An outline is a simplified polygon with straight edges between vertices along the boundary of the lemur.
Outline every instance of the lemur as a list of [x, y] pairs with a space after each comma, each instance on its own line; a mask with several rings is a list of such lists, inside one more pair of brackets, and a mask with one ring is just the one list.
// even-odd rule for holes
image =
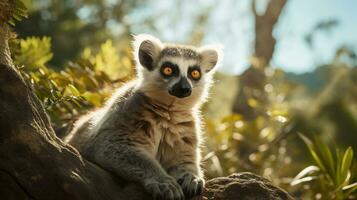
[[216, 45], [211, 45], [199, 47], [162, 43], [159, 39], [149, 35], [134, 36], [134, 55], [137, 71], [137, 79], [118, 89], [108, 101], [104, 107], [81, 118], [76, 122], [72, 131], [63, 140], [77, 148], [84, 157], [116, 175], [125, 179], [141, 183], [147, 192], [151, 194], [154, 199], [161, 199], [176, 200], [188, 198], [201, 194], [204, 186], [203, 173], [200, 167], [201, 157], [200, 147], [202, 130], [199, 109], [202, 103], [206, 98], [214, 70], [222, 59], [223, 54], [221, 48]]

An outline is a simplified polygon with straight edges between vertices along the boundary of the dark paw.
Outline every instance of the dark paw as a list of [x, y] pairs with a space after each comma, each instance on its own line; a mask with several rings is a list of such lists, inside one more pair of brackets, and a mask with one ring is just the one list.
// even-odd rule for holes
[[189, 199], [195, 196], [200, 195], [202, 194], [203, 190], [204, 183], [202, 179], [190, 173], [185, 173], [179, 178], [178, 178], [177, 182], [180, 184], [186, 199]]
[[165, 178], [161, 178], [157, 180], [149, 180], [144, 184], [146, 191], [152, 194], [154, 200], [184, 200], [184, 195], [181, 188], [172, 177], [166, 177]]

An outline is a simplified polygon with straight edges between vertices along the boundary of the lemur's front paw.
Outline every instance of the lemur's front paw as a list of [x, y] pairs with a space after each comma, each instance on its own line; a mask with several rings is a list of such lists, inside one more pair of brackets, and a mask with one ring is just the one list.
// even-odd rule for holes
[[182, 200], [186, 199], [181, 188], [178, 184], [174, 178], [168, 176], [163, 178], [155, 179], [149, 179], [145, 182], [144, 186], [147, 192], [151, 193], [153, 197], [154, 200], [158, 199], [163, 200]]
[[181, 186], [186, 198], [189, 199], [195, 196], [200, 195], [201, 195], [203, 191], [204, 181], [200, 178], [195, 175], [192, 174], [187, 172], [187, 173], [182, 174], [177, 180], [177, 181]]

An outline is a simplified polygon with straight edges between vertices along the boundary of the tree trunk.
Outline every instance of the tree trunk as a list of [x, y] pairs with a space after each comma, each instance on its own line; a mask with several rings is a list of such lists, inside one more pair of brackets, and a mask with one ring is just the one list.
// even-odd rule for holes
[[263, 67], [268, 65], [272, 57], [275, 48], [276, 40], [273, 36], [273, 29], [277, 22], [279, 18], [286, 3], [286, 0], [270, 0], [267, 6], [265, 14], [261, 15], [261, 16], [257, 13], [256, 8], [256, 0], [253, 0], [252, 6], [252, 10], [255, 17], [255, 50], [254, 55], [260, 62]]
[[9, 42], [7, 42], [10, 37], [11, 33], [9, 28], [7, 24], [2, 24], [4, 25], [0, 25], [0, 63], [7, 65], [13, 66], [11, 65], [13, 65], [9, 48], [8, 43]]
[[[122, 185], [120, 180], [116, 180], [108, 173], [87, 161], [83, 159], [75, 149], [68, 145], [63, 143], [60, 139], [56, 137], [49, 120], [41, 104], [30, 88], [13, 67], [0, 64], [0, 108], [1, 112], [0, 117], [0, 181], [0, 188], [3, 190], [0, 196], [4, 199], [38, 199], [140, 199], [140, 192], [142, 189], [137, 186], [132, 187], [130, 183]], [[133, 188], [135, 192], [137, 198], [131, 198]]]
[[142, 188], [132, 183], [126, 183], [112, 176], [107, 172], [82, 158], [80, 154], [72, 147], [62, 142], [55, 134], [50, 124], [50, 121], [40, 101], [34, 94], [32, 89], [21, 76], [15, 67], [13, 66], [7, 41], [9, 37], [10, 31], [6, 24], [3, 24], [0, 30], [0, 181], [0, 195], [1, 199], [142, 199], [145, 195]]
[[273, 35], [273, 29], [279, 18], [286, 3], [286, 0], [269, 0], [266, 11], [263, 15], [259, 15], [256, 10], [256, 0], [252, 0], [252, 9], [255, 19], [255, 35], [254, 52], [251, 66], [240, 76], [239, 83], [239, 87], [240, 89], [236, 96], [233, 106], [233, 112], [241, 114], [247, 119], [254, 119], [258, 114], [249, 103], [249, 99], [254, 99], [264, 103], [265, 100], [264, 87], [266, 79], [264, 70], [268, 65], [272, 58], [275, 47], [276, 41]]

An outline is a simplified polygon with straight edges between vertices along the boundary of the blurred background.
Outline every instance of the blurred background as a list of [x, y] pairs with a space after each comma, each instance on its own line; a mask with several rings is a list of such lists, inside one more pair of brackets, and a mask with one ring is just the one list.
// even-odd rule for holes
[[228, 175], [235, 172], [250, 171], [266, 177], [299, 199], [357, 199], [357, 173], [356, 153], [357, 145], [357, 11], [357, 1], [351, 0], [196, 0], [56, 0], [22, 0], [23, 6], [27, 8], [27, 17], [17, 22], [13, 29], [17, 34], [17, 38], [11, 41], [12, 57], [22, 73], [34, 86], [37, 94], [44, 103], [59, 136], [65, 133], [77, 117], [91, 109], [101, 106], [115, 88], [135, 77], [131, 49], [132, 34], [149, 33], [166, 42], [186, 43], [196, 45], [219, 43], [224, 45], [225, 60], [216, 75], [209, 100], [204, 106], [203, 113], [205, 119], [206, 141], [203, 154], [206, 178]]

